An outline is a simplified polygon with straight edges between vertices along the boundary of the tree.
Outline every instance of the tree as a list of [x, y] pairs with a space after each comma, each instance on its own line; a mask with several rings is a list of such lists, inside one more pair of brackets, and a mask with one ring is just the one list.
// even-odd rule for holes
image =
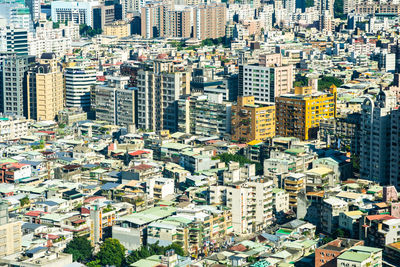
[[186, 255], [182, 247], [177, 243], [172, 243], [172, 244], [165, 247], [161, 246], [160, 247], [157, 241], [156, 243], [145, 246], [143, 246], [136, 250], [131, 252], [127, 258], [126, 259], [127, 264], [131, 264], [142, 259], [148, 258], [149, 257], [153, 255], [165, 255], [166, 251], [173, 249], [175, 253], [181, 256], [182, 256]]
[[89, 262], [85, 265], [88, 267], [101, 267], [100, 262], [100, 260], [95, 260], [90, 262]]
[[126, 249], [125, 248], [119, 241], [119, 240], [111, 238], [109, 238], [101, 245], [99, 253], [97, 254], [97, 258], [102, 266], [107, 265], [113, 265], [117, 267], [121, 267], [124, 262]]
[[305, 0], [305, 6], [306, 8], [314, 6], [314, 0]]
[[319, 78], [318, 85], [318, 89], [319, 91], [323, 91], [328, 89], [333, 85], [337, 86], [335, 87], [340, 87], [343, 83], [343, 81], [339, 79], [332, 76], [322, 76], [320, 80]]
[[335, 0], [334, 5], [334, 17], [342, 19], [346, 19], [347, 15], [345, 14], [344, 13], [344, 1], [342, 0]]
[[29, 204], [30, 202], [29, 198], [30, 197], [26, 196], [20, 199], [20, 206], [23, 207]]
[[296, 74], [294, 83], [294, 87], [299, 87], [308, 86], [308, 78], [305, 76], [300, 74]]
[[83, 262], [87, 262], [92, 258], [93, 254], [93, 247], [92, 247], [90, 242], [87, 238], [83, 237], [75, 237], [72, 241], [68, 243], [64, 251], [66, 253], [71, 254], [73, 255], [73, 259], [74, 261]]

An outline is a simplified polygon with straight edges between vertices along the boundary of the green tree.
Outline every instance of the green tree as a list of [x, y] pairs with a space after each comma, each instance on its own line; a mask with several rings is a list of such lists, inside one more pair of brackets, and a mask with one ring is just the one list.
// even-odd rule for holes
[[89, 262], [85, 265], [88, 267], [101, 267], [100, 262], [100, 260], [95, 260], [90, 262]]
[[306, 8], [314, 6], [314, 0], [305, 0], [305, 6]]
[[169, 250], [172, 249], [176, 252], [175, 253], [181, 256], [184, 256], [185, 254], [185, 252], [183, 248], [177, 243], [172, 243], [172, 244], [166, 247], [165, 250]]
[[124, 263], [125, 257], [125, 253], [126, 249], [125, 248], [119, 241], [119, 240], [111, 238], [109, 238], [101, 245], [99, 253], [97, 254], [97, 258], [102, 266], [107, 265], [115, 265], [116, 267], [120, 267]]
[[30, 197], [26, 196], [20, 199], [20, 206], [23, 207], [29, 204], [30, 202], [29, 198]]
[[344, 1], [342, 0], [335, 0], [334, 5], [334, 15], [336, 18], [345, 19], [346, 19], [347, 15], [345, 14], [344, 13]]
[[75, 237], [72, 241], [68, 243], [64, 251], [66, 253], [71, 254], [73, 255], [73, 259], [74, 261], [83, 262], [85, 263], [91, 259], [93, 255], [93, 247], [92, 247], [90, 242], [87, 238], [83, 237]]
[[343, 83], [343, 81], [335, 77], [331, 76], [323, 76], [319, 79], [318, 84], [318, 89], [319, 91], [323, 91], [328, 89], [333, 85], [337, 86], [335, 87], [340, 87]]
[[299, 87], [308, 86], [308, 79], [305, 75], [297, 74], [295, 76], [294, 87]]
[[165, 255], [166, 251], [172, 249], [176, 252], [175, 253], [181, 256], [182, 256], [186, 255], [182, 247], [177, 243], [173, 243], [170, 245], [165, 247], [161, 246], [158, 245], [158, 242], [145, 246], [143, 246], [136, 250], [131, 252], [126, 259], [127, 264], [131, 264], [142, 259], [148, 258], [149, 257], [153, 255]]

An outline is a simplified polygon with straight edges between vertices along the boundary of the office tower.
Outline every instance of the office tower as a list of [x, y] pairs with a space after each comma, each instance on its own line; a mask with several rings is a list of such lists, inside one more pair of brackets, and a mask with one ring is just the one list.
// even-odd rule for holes
[[221, 136], [230, 133], [231, 127], [231, 103], [223, 102], [223, 98], [222, 94], [210, 94], [206, 95], [184, 96], [178, 101], [178, 131], [190, 134], [210, 136], [214, 135]]
[[28, 55], [28, 30], [26, 29], [20, 28], [16, 28], [12, 26], [8, 26], [0, 30], [0, 52], [10, 52], [14, 53], [18, 55]]
[[396, 109], [392, 111], [391, 116], [391, 136], [390, 157], [391, 157], [390, 164], [390, 185], [394, 185], [398, 190], [400, 187], [400, 109]]
[[26, 0], [25, 3], [28, 7], [30, 11], [31, 17], [33, 21], [38, 21], [40, 17], [41, 9], [40, 0]]
[[59, 62], [58, 62], [54, 53], [43, 53], [37, 64], [31, 66], [28, 72], [27, 85], [27, 91], [26, 95], [29, 96], [26, 101], [28, 102], [26, 115], [28, 119], [41, 120], [54, 120], [59, 111], [63, 110], [64, 92], [64, 85], [62, 68]]
[[337, 89], [333, 86], [328, 93], [321, 93], [321, 92], [305, 95], [288, 94], [282, 95], [276, 98], [276, 136], [297, 137], [303, 140], [315, 139], [318, 135], [320, 120], [325, 119], [334, 118], [336, 115], [336, 107]]
[[72, 107], [81, 108], [85, 111], [90, 111], [90, 95], [91, 87], [95, 85], [96, 81], [96, 73], [95, 69], [83, 67], [84, 66], [76, 66], [74, 67], [69, 67], [65, 69], [65, 78], [66, 100], [66, 107]]
[[193, 31], [193, 35], [195, 39], [203, 40], [209, 38], [215, 39], [221, 37], [225, 37], [226, 12], [226, 4], [214, 4], [200, 5], [194, 8]]
[[289, 93], [293, 85], [293, 65], [270, 66], [268, 65], [254, 64], [256, 65], [239, 65], [239, 95], [244, 96], [254, 96], [256, 104], [257, 103], [275, 102], [275, 98], [283, 94]]
[[51, 17], [54, 22], [61, 22], [72, 21], [77, 24], [85, 24], [89, 26], [93, 27], [93, 7], [98, 6], [98, 2], [72, 2], [56, 1], [51, 2]]
[[232, 106], [232, 117], [231, 128], [232, 140], [240, 142], [249, 142], [255, 140], [264, 140], [275, 136], [275, 104], [256, 105], [254, 96], [238, 96], [237, 103]]
[[111, 25], [115, 19], [115, 14], [114, 5], [101, 5], [93, 7], [93, 29], [99, 30], [100, 29], [104, 31], [105, 26]]
[[93, 108], [96, 114], [96, 119], [108, 122], [113, 125], [122, 125], [128, 127], [136, 124], [135, 119], [136, 119], [135, 112], [135, 91], [133, 87], [129, 88], [128, 85], [130, 77], [128, 76], [106, 76], [107, 82], [105, 85], [99, 85], [94, 88], [92, 96], [93, 97], [92, 102], [96, 105], [91, 107]]
[[177, 101], [181, 95], [185, 95], [190, 93], [190, 72], [185, 70], [181, 71], [174, 68], [172, 61], [162, 60], [155, 60], [153, 70], [140, 70], [138, 73], [138, 96], [137, 100], [138, 106], [138, 128], [156, 131], [157, 130], [167, 129], [173, 132], [177, 130]]
[[396, 105], [396, 99], [388, 92], [386, 92], [381, 89], [375, 101], [367, 96], [362, 105], [361, 118], [360, 164], [360, 172], [361, 178], [377, 182], [383, 185], [389, 183], [392, 178], [390, 176], [390, 160], [391, 139], [390, 135], [391, 131], [390, 113]]
[[20, 56], [13, 53], [6, 54], [0, 55], [0, 79], [2, 90], [0, 90], [0, 112], [2, 113], [13, 114], [19, 116], [25, 116], [26, 110], [25, 110], [27, 103], [27, 97], [24, 95], [25, 93], [26, 74], [30, 64], [34, 63], [34, 57], [23, 55]]

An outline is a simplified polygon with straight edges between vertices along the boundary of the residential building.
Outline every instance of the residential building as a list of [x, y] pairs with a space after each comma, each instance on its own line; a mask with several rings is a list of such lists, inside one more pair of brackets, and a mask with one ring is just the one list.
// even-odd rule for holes
[[231, 103], [223, 102], [222, 98], [222, 94], [210, 94], [206, 95], [182, 96], [178, 102], [178, 131], [190, 134], [210, 136], [216, 135], [221, 136], [228, 135], [231, 131]]
[[[254, 96], [256, 103], [262, 103], [275, 102], [276, 98], [282, 95], [287, 94], [291, 91], [293, 84], [293, 65], [285, 65], [279, 64], [282, 58], [278, 57], [278, 62], [274, 53], [260, 58], [260, 64], [249, 65], [239, 65], [239, 96]], [[275, 65], [271, 65], [271, 60], [277, 64]]]
[[22, 236], [21, 229], [21, 222], [15, 222], [9, 221], [8, 206], [8, 201], [1, 201], [0, 204], [0, 256], [1, 258], [5, 256], [13, 254], [18, 252], [22, 250], [21, 243]]
[[340, 213], [339, 218], [339, 228], [347, 230], [352, 238], [357, 238], [359, 237], [360, 225], [360, 220], [364, 214], [363, 212], [359, 210], [354, 210], [356, 211], [349, 211]]
[[365, 241], [366, 245], [377, 247], [384, 247], [389, 244], [400, 241], [400, 234], [398, 230], [400, 226], [400, 219], [394, 217], [389, 215], [368, 215], [363, 217], [360, 221], [361, 228], [360, 229], [360, 237]]
[[[362, 178], [377, 182], [385, 185], [390, 183], [390, 159], [391, 137], [390, 139], [391, 128], [390, 113], [396, 105], [395, 97], [386, 92], [381, 90], [374, 101], [371, 97], [366, 97], [362, 105], [361, 119], [360, 162], [360, 174]], [[396, 178], [393, 177], [393, 183]]]
[[273, 188], [272, 191], [274, 199], [274, 203], [273, 205], [275, 214], [284, 213], [288, 212], [290, 210], [289, 201], [289, 193], [288, 193], [283, 189], [277, 188]]
[[7, 116], [9, 117], [1, 117], [0, 120], [0, 141], [2, 142], [10, 140], [15, 140], [27, 135], [28, 135], [28, 131], [29, 121], [27, 120], [23, 117], [19, 117], [15, 116], [16, 117]]
[[322, 93], [320, 92], [309, 95], [298, 95], [290, 94], [282, 95], [276, 98], [276, 135], [281, 136], [292, 136], [300, 138], [302, 140], [308, 140], [317, 138], [319, 127], [319, 122], [324, 119], [336, 117], [336, 98], [337, 91], [336, 87], [332, 87], [329, 93]]
[[[390, 161], [390, 180], [389, 184], [394, 186], [398, 189], [400, 189], [400, 174], [399, 159], [398, 161], [400, 150], [400, 110], [396, 109], [391, 112], [390, 117]], [[382, 150], [382, 157], [384, 152]]]
[[361, 246], [355, 246], [340, 255], [337, 259], [337, 266], [350, 266], [354, 267], [373, 266], [382, 266], [382, 249], [373, 247]]
[[226, 12], [226, 5], [223, 3], [219, 4], [214, 3], [210, 4], [204, 4], [196, 6], [193, 11], [194, 15], [193, 20], [193, 37], [197, 39], [202, 40], [209, 38], [216, 39], [225, 36]]
[[15, 54], [6, 54], [4, 57], [0, 56], [0, 83], [2, 87], [2, 90], [0, 90], [0, 112], [4, 114], [13, 114], [18, 116], [22, 116], [26, 115], [26, 111], [28, 98], [25, 91], [26, 77], [26, 73], [28, 69], [30, 64], [34, 63], [34, 57], [27, 56], [23, 55], [20, 56]]
[[59, 112], [64, 108], [64, 85], [62, 69], [54, 53], [43, 53], [38, 62], [33, 66], [31, 66], [28, 72], [26, 95], [30, 97], [27, 100], [27, 113], [26, 115], [28, 119], [33, 119], [38, 121], [45, 120], [54, 120]]
[[231, 209], [232, 215], [232, 224], [234, 232], [240, 234], [247, 234], [259, 231], [272, 223], [273, 205], [273, 197], [271, 189], [273, 182], [264, 180], [260, 178], [255, 180], [239, 184], [231, 187], [227, 187], [226, 192], [226, 206]]
[[299, 192], [306, 187], [306, 175], [301, 173], [292, 173], [284, 179], [284, 188], [289, 195], [289, 205], [292, 209], [297, 207], [297, 197]]
[[87, 68], [82, 66], [75, 66], [73, 67], [67, 67], [64, 74], [65, 78], [65, 87], [66, 95], [65, 99], [66, 103], [66, 107], [71, 108], [80, 108], [86, 111], [90, 111], [90, 94], [92, 86], [94, 86], [96, 82], [96, 70], [91, 68]]
[[92, 8], [93, 20], [93, 29], [97, 30], [101, 30], [104, 31], [105, 27], [106, 26], [111, 25], [115, 19], [115, 14], [114, 5], [102, 4], [103, 5], [96, 6]]
[[232, 139], [241, 142], [249, 142], [253, 140], [264, 140], [275, 136], [275, 104], [256, 105], [254, 96], [238, 96], [237, 103], [232, 106], [232, 116], [231, 129]]
[[360, 240], [350, 239], [339, 238], [332, 241], [320, 247], [315, 250], [315, 263], [314, 261], [316, 267], [329, 266], [343, 266], [341, 265], [337, 265], [337, 258], [343, 253], [356, 246], [360, 246], [364, 245], [364, 241]]
[[155, 177], [151, 178], [148, 178], [146, 182], [146, 191], [147, 195], [149, 198], [153, 198], [157, 201], [163, 200], [164, 199], [168, 196], [172, 196], [173, 195], [175, 191], [174, 180], [169, 178]]
[[138, 117], [138, 122], [137, 127], [141, 129], [153, 130], [154, 131], [165, 129], [173, 132], [177, 131], [178, 126], [177, 119], [177, 102], [181, 95], [187, 95], [190, 91], [190, 72], [184, 70], [182, 71], [175, 69], [171, 61], [161, 60], [155, 60], [153, 70], [140, 70], [138, 73], [138, 92], [137, 97], [138, 109], [137, 113]]
[[28, 29], [24, 28], [19, 28], [12, 26], [7, 26], [4, 28], [0, 29], [0, 52], [7, 52], [14, 53], [18, 55], [28, 55], [29, 48], [28, 41]]
[[91, 95], [92, 101], [92, 110], [94, 110], [96, 114], [96, 119], [106, 121], [114, 125], [119, 125], [132, 126], [136, 125], [135, 106], [135, 92], [134, 88], [129, 88], [128, 83], [130, 78], [126, 76], [106, 76], [107, 82], [105, 85], [98, 85], [93, 89]]
[[131, 33], [130, 29], [130, 25], [126, 22], [122, 20], [118, 21], [116, 21], [111, 24], [104, 26], [103, 35], [114, 36], [121, 38], [130, 36]]
[[339, 216], [341, 212], [347, 212], [349, 207], [347, 202], [344, 201], [334, 197], [329, 197], [331, 198], [325, 199], [323, 201], [321, 212], [321, 222], [322, 230], [327, 233], [332, 233], [338, 228], [339, 224]]

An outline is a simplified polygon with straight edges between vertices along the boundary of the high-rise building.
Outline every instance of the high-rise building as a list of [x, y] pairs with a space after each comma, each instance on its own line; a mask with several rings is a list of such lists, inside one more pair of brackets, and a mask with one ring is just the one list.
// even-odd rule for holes
[[231, 127], [231, 103], [223, 102], [222, 94], [207, 94], [209, 95], [187, 96], [181, 97], [178, 102], [178, 131], [190, 134], [211, 136], [214, 135], [222, 136], [230, 133]]
[[392, 111], [391, 116], [391, 125], [390, 127], [391, 133], [390, 158], [391, 156], [390, 165], [390, 184], [395, 186], [398, 190], [400, 187], [400, 131], [400, 109], [396, 109]]
[[361, 119], [360, 162], [360, 172], [361, 178], [377, 182], [381, 184], [389, 184], [390, 180], [395, 178], [390, 177], [390, 166], [391, 160], [390, 156], [391, 142], [390, 133], [391, 135], [391, 127], [390, 114], [396, 105], [396, 98], [388, 92], [381, 90], [377, 96], [375, 101], [367, 96], [362, 105]]
[[105, 4], [93, 7], [93, 29], [100, 30], [98, 29], [104, 30], [105, 26], [111, 25], [115, 19], [115, 12], [114, 5], [103, 5]]
[[21, 241], [22, 237], [21, 230], [21, 222], [9, 222], [8, 209], [8, 201], [1, 201], [0, 204], [0, 257], [2, 257], [16, 253], [21, 251]]
[[91, 68], [87, 68], [79, 66], [69, 67], [65, 69], [65, 75], [66, 103], [66, 107], [70, 107], [81, 108], [85, 111], [90, 111], [90, 97], [91, 87], [95, 85], [96, 81], [96, 70]]
[[169, 21], [168, 22], [168, 36], [186, 38], [190, 38], [191, 36], [191, 29], [192, 31], [191, 22], [191, 15], [192, 13], [190, 8], [185, 8], [187, 9], [177, 10], [173, 10], [168, 12]]
[[28, 30], [23, 28], [16, 28], [12, 26], [8, 26], [0, 30], [0, 52], [10, 52], [14, 53], [18, 55], [28, 55]]
[[141, 13], [141, 33], [144, 38], [151, 38], [163, 36], [166, 36], [166, 18], [166, 14], [170, 7], [166, 5], [161, 2], [153, 2], [155, 3], [150, 3], [143, 7]]
[[26, 75], [30, 64], [34, 63], [34, 57], [23, 55], [19, 56], [14, 53], [10, 53], [6, 54], [0, 55], [0, 82], [2, 90], [0, 90], [0, 112], [2, 113], [13, 114], [19, 116], [25, 116], [27, 104], [27, 98], [25, 94]]
[[106, 76], [107, 84], [103, 85], [99, 85], [95, 87], [91, 94], [93, 99], [92, 102], [96, 105], [91, 107], [93, 108], [96, 114], [96, 119], [109, 122], [110, 124], [117, 125], [132, 126], [136, 124], [135, 107], [135, 92], [134, 88], [128, 88], [130, 76]]
[[319, 122], [323, 119], [334, 118], [336, 115], [336, 108], [337, 90], [334, 86], [330, 88], [330, 93], [324, 93], [320, 92], [307, 95], [286, 94], [276, 98], [276, 135], [281, 136], [291, 136], [300, 138], [302, 140], [317, 139], [319, 128]]
[[275, 104], [256, 105], [255, 102], [254, 96], [248, 96], [244, 97], [238, 96], [237, 103], [232, 106], [232, 113], [231, 132], [233, 140], [241, 142], [247, 142], [255, 140], [263, 140], [275, 136]]
[[248, 234], [260, 231], [272, 223], [273, 202], [272, 187], [273, 182], [270, 180], [259, 179], [257, 180], [248, 182], [230, 187], [227, 187], [226, 192], [226, 206], [232, 210], [232, 220], [233, 232], [241, 234]]
[[197, 39], [202, 40], [210, 38], [214, 39], [225, 36], [226, 12], [226, 7], [225, 3], [219, 4], [211, 3], [213, 4], [206, 4], [200, 5], [194, 8], [193, 29], [193, 36]]
[[293, 85], [293, 65], [282, 65], [280, 55], [273, 54], [271, 55], [265, 55], [260, 57], [260, 63], [252, 65], [239, 65], [239, 95], [244, 96], [254, 96], [256, 104], [257, 103], [275, 102], [275, 98], [283, 94], [286, 94], [290, 92]]
[[29, 31], [33, 31], [33, 25], [30, 10], [25, 4], [24, 1], [14, 0], [4, 1], [0, 2], [0, 17], [5, 19], [6, 25], [11, 26], [17, 28], [21, 28]]
[[29, 8], [31, 16], [33, 21], [38, 21], [40, 17], [41, 9], [41, 7], [40, 0], [26, 0], [25, 3]]
[[41, 120], [54, 120], [59, 111], [63, 110], [64, 104], [64, 85], [62, 68], [54, 53], [44, 53], [39, 60], [38, 63], [31, 67], [28, 73], [26, 95], [30, 97], [27, 98], [27, 113], [26, 115], [28, 119]]
[[177, 121], [177, 101], [181, 95], [186, 95], [190, 93], [190, 72], [185, 70], [181, 71], [175, 69], [171, 61], [165, 60], [155, 60], [153, 70], [140, 70], [138, 73], [138, 81], [137, 85], [138, 89], [137, 99], [138, 113], [138, 128], [152, 130], [159, 130], [166, 129], [173, 132], [177, 130], [178, 126]]
[[74, 2], [56, 1], [51, 2], [51, 17], [54, 22], [61, 22], [72, 21], [77, 24], [85, 24], [89, 26], [93, 27], [93, 7], [98, 6], [98, 2], [95, 1], [91, 2]]

